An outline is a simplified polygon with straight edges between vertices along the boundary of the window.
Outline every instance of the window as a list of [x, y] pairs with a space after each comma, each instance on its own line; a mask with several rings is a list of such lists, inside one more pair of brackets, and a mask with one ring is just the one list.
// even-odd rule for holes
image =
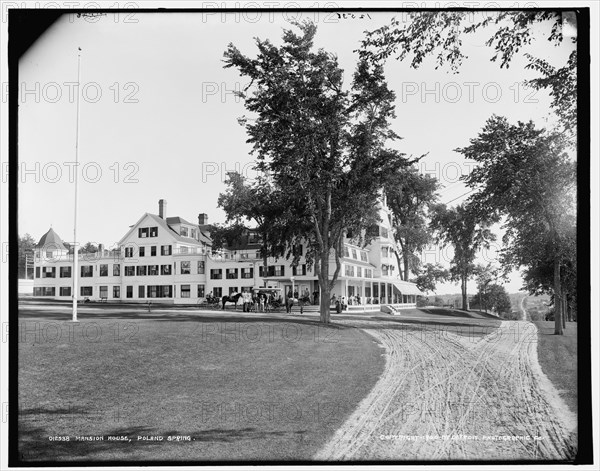
[[364, 273], [365, 278], [372, 278], [373, 276], [373, 274], [372, 269], [365, 268]]
[[368, 261], [367, 253], [363, 251], [361, 251], [360, 254], [361, 260], [365, 262], [369, 262]]
[[285, 272], [284, 266], [282, 265], [276, 265], [275, 268], [274, 276], [284, 276]]
[[147, 268], [148, 275], [153, 276], [157, 275], [159, 274], [159, 270], [158, 265], [149, 265]]
[[218, 298], [222, 297], [222, 288], [220, 287], [214, 287], [213, 290], [213, 296]]
[[180, 254], [187, 254], [189, 251], [187, 246], [180, 246], [179, 251]]
[[249, 254], [247, 253], [241, 253], [240, 255], [240, 259], [249, 259]]
[[113, 276], [120, 276], [120, 265], [118, 264], [113, 264]]
[[299, 256], [303, 255], [303, 248], [302, 244], [296, 244], [293, 249], [293, 253], [295, 256]]
[[232, 268], [234, 269], [226, 269], [226, 278], [229, 279], [237, 279], [238, 277], [238, 269], [236, 268]]
[[190, 286], [192, 285], [187, 284], [185, 285], [181, 285], [180, 292], [181, 298], [190, 298]]
[[205, 261], [199, 260], [197, 263], [197, 274], [205, 274]]
[[241, 274], [241, 278], [245, 279], [249, 279], [253, 278], [253, 268], [242, 268]]
[[84, 286], [80, 287], [80, 295], [83, 296], [92, 296], [93, 294], [93, 287], [91, 286]]
[[306, 275], [306, 264], [302, 264], [302, 265], [292, 267], [292, 274], [293, 276], [300, 275]]
[[180, 262], [180, 274], [184, 274], [189, 275], [191, 272], [191, 262], [189, 261], [184, 261]]
[[42, 277], [45, 278], [55, 278], [55, 267], [43, 267], [42, 272]]
[[353, 247], [352, 252], [352, 258], [357, 259], [358, 259], [356, 248], [355, 250]]
[[81, 277], [92, 277], [93, 275], [93, 265], [85, 265], [81, 266]]
[[53, 257], [53, 253], [52, 250], [47, 250], [46, 253], [46, 257], [47, 259], [51, 259]]
[[149, 235], [149, 228], [139, 228], [138, 231], [138, 237], [141, 238], [147, 238]]
[[36, 296], [55, 296], [55, 287], [34, 287], [34, 291], [33, 295]]
[[161, 255], [172, 255], [172, 246], [170, 245], [165, 245], [161, 246]]
[[172, 298], [172, 285], [153, 285], [147, 287], [147, 298]]
[[133, 257], [133, 247], [126, 247], [125, 250], [125, 256], [126, 258], [130, 258]]
[[195, 229], [191, 229], [190, 232], [190, 237], [194, 239], [197, 239], [197, 233]]
[[157, 237], [158, 233], [158, 227], [150, 227], [149, 230], [149, 236], [152, 237]]
[[71, 296], [71, 287], [60, 287], [59, 291], [59, 295], [62, 296]]
[[262, 258], [261, 253], [260, 251], [256, 251], [255, 256], [256, 259], [260, 259]]
[[380, 236], [384, 238], [388, 238], [388, 231], [385, 227], [381, 226], [380, 227]]
[[188, 235], [188, 228], [182, 226], [180, 230], [180, 235], [184, 237], [187, 237]]
[[125, 266], [125, 270], [124, 275], [127, 276], [134, 276], [135, 274], [135, 266]]
[[350, 256], [348, 247], [344, 246], [344, 257], [349, 258]]
[[229, 295], [237, 294], [238, 292], [238, 291], [237, 287], [229, 287]]
[[210, 278], [213, 279], [222, 279], [222, 269], [211, 269], [210, 274]]
[[106, 264], [101, 264], [100, 267], [99, 272], [99, 276], [108, 276], [108, 265]]
[[100, 286], [99, 289], [99, 295], [100, 299], [107, 299], [108, 297], [108, 286]]
[[145, 255], [145, 247], [139, 247], [139, 255], [140, 257], [144, 257]]
[[205, 286], [204, 284], [201, 284], [197, 285], [197, 296], [198, 298], [202, 298], [205, 297]]
[[71, 276], [71, 271], [72, 267], [68, 266], [66, 267], [60, 267], [60, 278], [70, 278]]
[[113, 298], [120, 298], [120, 286], [113, 286]]
[[35, 278], [40, 278], [40, 267], [36, 267], [35, 272]]
[[264, 266], [262, 265], [260, 266], [259, 267], [259, 276], [264, 277], [262, 276], [269, 276], [267, 277], [275, 276], [275, 271], [276, 267], [274, 266], [268, 266], [266, 275], [264, 273]]
[[137, 266], [136, 269], [136, 275], [139, 276], [146, 276], [147, 272], [147, 267], [145, 266]]
[[354, 266], [345, 264], [345, 275], [348, 276], [353, 277], [354, 275]]
[[151, 246], [150, 249], [150, 255], [152, 256], [156, 256], [157, 254], [157, 246]]
[[166, 265], [161, 265], [161, 275], [171, 275], [172, 272], [170, 263]]
[[138, 298], [145, 298], [145, 286], [141, 285], [142, 286], [138, 286]]
[[356, 267], [356, 276], [358, 277], [362, 277], [362, 267]]
[[133, 286], [126, 286], [126, 298], [132, 298], [133, 296]]

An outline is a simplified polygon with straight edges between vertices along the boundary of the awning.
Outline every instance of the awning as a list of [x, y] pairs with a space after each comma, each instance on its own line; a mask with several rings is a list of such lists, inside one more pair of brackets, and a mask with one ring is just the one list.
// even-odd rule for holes
[[400, 291], [402, 295], [424, 295], [424, 293], [419, 290], [416, 284], [409, 282], [398, 280], [391, 280], [391, 283]]

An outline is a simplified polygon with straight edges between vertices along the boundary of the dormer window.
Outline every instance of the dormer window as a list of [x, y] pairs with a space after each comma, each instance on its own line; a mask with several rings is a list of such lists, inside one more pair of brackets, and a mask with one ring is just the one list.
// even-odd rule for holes
[[180, 235], [184, 237], [188, 237], [188, 228], [182, 226], [180, 230]]

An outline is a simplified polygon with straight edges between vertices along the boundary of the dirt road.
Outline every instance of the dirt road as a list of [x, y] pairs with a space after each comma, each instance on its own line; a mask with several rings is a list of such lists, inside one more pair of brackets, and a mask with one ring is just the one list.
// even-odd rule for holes
[[378, 383], [340, 429], [314, 458], [321, 460], [441, 460], [464, 459], [505, 460], [570, 459], [575, 454], [576, 420], [540, 368], [537, 358], [537, 328], [533, 323], [522, 321], [504, 321], [498, 330], [484, 337], [474, 338], [441, 330], [434, 332], [396, 324], [379, 329], [365, 329], [386, 348], [386, 367]]

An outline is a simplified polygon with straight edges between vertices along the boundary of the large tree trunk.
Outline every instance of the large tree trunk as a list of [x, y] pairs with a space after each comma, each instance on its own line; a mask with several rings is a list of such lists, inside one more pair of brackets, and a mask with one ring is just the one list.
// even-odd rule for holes
[[404, 252], [403, 256], [404, 264], [404, 281], [409, 281], [409, 256], [408, 252]]
[[562, 294], [561, 290], [560, 267], [560, 261], [557, 256], [554, 261], [554, 303], [555, 331], [555, 335], [563, 335], [562, 308]]
[[330, 294], [329, 271], [329, 259], [328, 254], [322, 255], [320, 260], [319, 273], [320, 301], [320, 321], [325, 324], [330, 324]]
[[466, 277], [465, 275], [461, 275], [461, 285], [462, 305], [462, 310], [468, 310], [467, 288], [467, 282]]
[[394, 254], [395, 254], [400, 272], [400, 277], [401, 279], [406, 281], [405, 276], [402, 271], [403, 262], [399, 254], [398, 255], [398, 250], [394, 250]]

